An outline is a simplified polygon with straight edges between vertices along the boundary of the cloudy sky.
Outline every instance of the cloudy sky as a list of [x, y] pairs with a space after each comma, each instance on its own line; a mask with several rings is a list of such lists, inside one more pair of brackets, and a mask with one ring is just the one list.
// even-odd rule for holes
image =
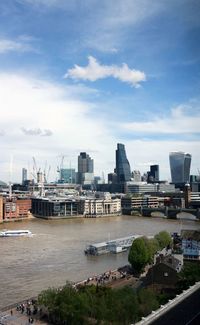
[[61, 156], [65, 156], [64, 166], [77, 168], [77, 157], [80, 151], [86, 151], [94, 159], [95, 175], [112, 172], [115, 166], [115, 149], [118, 142], [125, 144], [132, 170], [148, 171], [150, 164], [160, 164], [160, 178], [170, 180], [169, 159], [169, 151], [184, 151], [192, 154], [191, 174], [197, 174], [200, 167], [200, 6], [199, 0], [60, 0], [0, 0], [0, 7], [0, 135], [1, 150], [0, 163], [0, 179], [4, 181], [21, 181], [21, 169], [26, 166], [31, 174], [33, 167], [33, 157], [35, 157], [38, 168], [45, 169], [45, 164], [51, 167], [49, 180], [56, 180], [56, 166], [60, 164]]

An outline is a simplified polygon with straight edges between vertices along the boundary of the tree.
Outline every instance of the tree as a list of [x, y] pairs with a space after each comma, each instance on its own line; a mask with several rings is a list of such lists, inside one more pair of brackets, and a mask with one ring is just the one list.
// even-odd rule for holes
[[149, 259], [149, 251], [144, 238], [142, 237], [143, 238], [138, 238], [134, 240], [131, 247], [129, 252], [128, 259], [129, 262], [132, 266], [135, 271], [140, 274], [147, 263], [148, 263]]
[[138, 300], [139, 300], [141, 316], [146, 316], [152, 312], [152, 310], [155, 310], [159, 308], [159, 303], [155, 294], [151, 289], [144, 289], [146, 288], [142, 289], [138, 292]]
[[170, 235], [167, 231], [162, 231], [160, 232], [154, 237], [158, 242], [160, 249], [162, 249], [166, 247], [171, 246], [172, 242], [172, 239]]
[[147, 237], [143, 237], [147, 248], [148, 250], [149, 256], [148, 263], [152, 263], [154, 258], [154, 256], [159, 249], [159, 245], [158, 241], [154, 238], [148, 239]]

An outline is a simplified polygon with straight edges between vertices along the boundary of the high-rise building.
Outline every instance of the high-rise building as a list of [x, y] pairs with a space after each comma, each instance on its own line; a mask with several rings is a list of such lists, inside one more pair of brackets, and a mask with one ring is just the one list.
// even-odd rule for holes
[[151, 165], [150, 167], [150, 171], [148, 173], [148, 182], [158, 182], [159, 180], [159, 165]]
[[172, 183], [176, 184], [181, 183], [179, 184], [188, 183], [190, 179], [190, 173], [191, 157], [192, 157], [189, 153], [179, 152], [171, 152], [169, 155], [170, 164], [171, 174]]
[[88, 185], [93, 183], [94, 179], [94, 162], [86, 152], [81, 152], [79, 156], [78, 157], [78, 182], [79, 184]]
[[71, 168], [61, 168], [60, 171], [60, 178], [61, 178], [59, 182], [63, 183], [67, 183], [74, 184], [76, 183], [76, 176], [75, 169]]
[[139, 170], [134, 170], [132, 173], [132, 177], [134, 182], [141, 182], [141, 174]]
[[115, 173], [109, 173], [108, 176], [108, 184], [117, 184], [117, 174]]
[[26, 168], [22, 168], [22, 185], [26, 184], [25, 183], [26, 180], [27, 182], [27, 169]]
[[125, 146], [122, 144], [117, 143], [116, 158], [116, 169], [115, 169], [117, 176], [118, 183], [123, 183], [131, 180], [131, 174], [130, 165], [128, 160], [126, 156]]

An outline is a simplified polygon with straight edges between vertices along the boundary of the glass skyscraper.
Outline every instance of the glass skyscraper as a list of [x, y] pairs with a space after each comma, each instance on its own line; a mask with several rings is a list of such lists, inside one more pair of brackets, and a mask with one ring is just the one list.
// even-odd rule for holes
[[79, 156], [78, 157], [78, 183], [81, 184], [92, 184], [94, 180], [94, 173], [93, 175], [94, 169], [94, 162], [89, 155], [85, 152], [81, 152]]
[[117, 143], [116, 158], [116, 168], [115, 170], [117, 175], [117, 179], [118, 183], [123, 183], [131, 180], [131, 174], [130, 165], [128, 160], [126, 156], [125, 146], [122, 144]]
[[148, 182], [158, 182], [159, 180], [159, 165], [151, 165], [150, 167], [150, 171], [146, 174], [148, 174]]
[[176, 183], [174, 184], [181, 183], [188, 183], [190, 179], [190, 173], [191, 157], [192, 157], [190, 154], [182, 152], [171, 152], [169, 156], [170, 163], [171, 175], [172, 183]]
[[60, 171], [60, 179], [61, 177], [60, 182], [63, 183], [68, 183], [75, 184], [76, 182], [76, 176], [75, 169], [69, 168], [61, 168]]

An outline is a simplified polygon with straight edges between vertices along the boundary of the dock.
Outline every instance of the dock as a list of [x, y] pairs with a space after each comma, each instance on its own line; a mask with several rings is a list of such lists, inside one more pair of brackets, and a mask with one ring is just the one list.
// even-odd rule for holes
[[116, 239], [103, 242], [91, 244], [90, 245], [86, 247], [85, 252], [86, 255], [96, 255], [96, 256], [109, 253], [120, 253], [128, 250], [131, 246], [134, 240], [138, 238], [144, 236], [142, 235], [138, 235], [134, 234], [126, 237], [118, 238]]

